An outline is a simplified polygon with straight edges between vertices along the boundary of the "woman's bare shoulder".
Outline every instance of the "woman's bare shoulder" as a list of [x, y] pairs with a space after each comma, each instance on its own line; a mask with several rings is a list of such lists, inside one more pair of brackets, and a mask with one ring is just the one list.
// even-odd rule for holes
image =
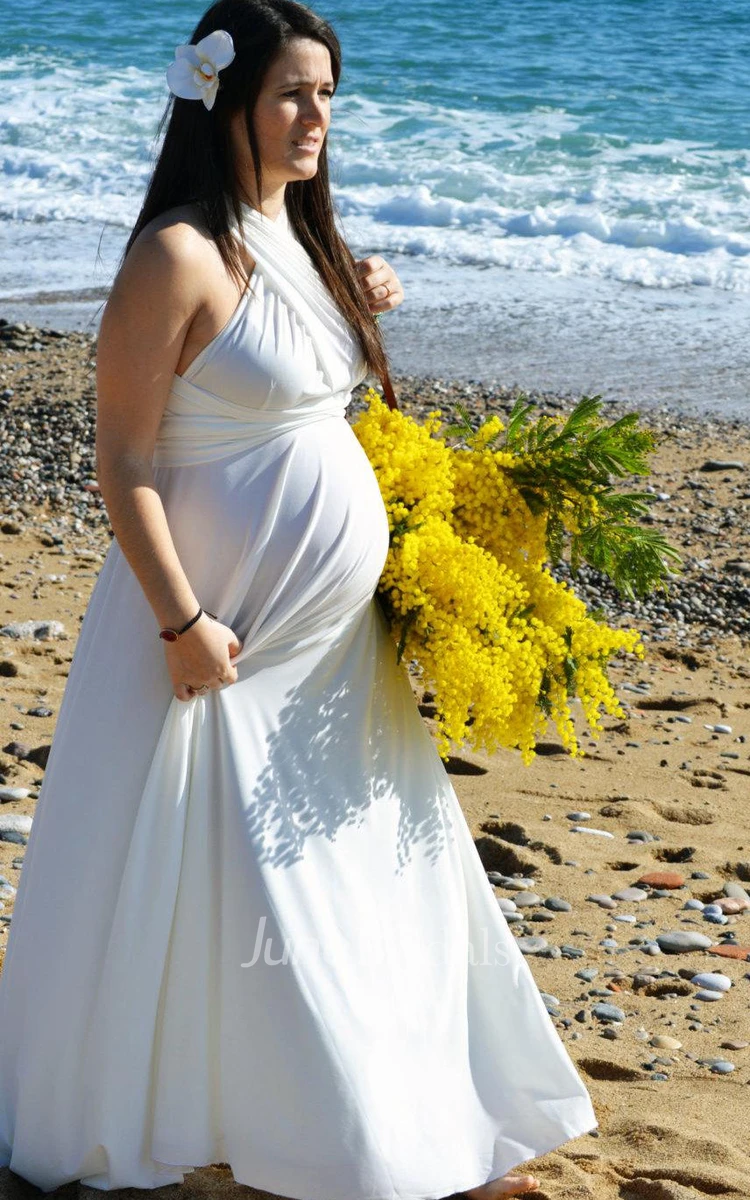
[[131, 247], [128, 257], [135, 252], [138, 259], [153, 256], [167, 260], [184, 257], [193, 260], [196, 256], [204, 259], [209, 256], [216, 257], [217, 247], [206, 226], [198, 207], [193, 204], [184, 204], [169, 209], [153, 218], [140, 230]]

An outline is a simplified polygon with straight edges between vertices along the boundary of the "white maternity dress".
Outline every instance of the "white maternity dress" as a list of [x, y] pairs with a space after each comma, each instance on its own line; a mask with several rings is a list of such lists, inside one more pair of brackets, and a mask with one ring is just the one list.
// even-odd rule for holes
[[115, 538], [108, 550], [81, 625], [19, 882], [0, 990], [0, 1163], [47, 1192], [75, 1179], [104, 1190], [180, 1183], [197, 1166], [228, 1161], [238, 1182], [301, 1200], [407, 1200], [442, 1197], [487, 1181], [596, 1127], [592, 1104], [502, 914], [374, 594], [389, 545], [387, 518], [374, 473], [345, 416], [352, 389], [367, 374], [357, 343], [282, 210], [276, 221], [244, 207], [245, 239], [256, 265], [252, 291], [182, 377], [175, 375], [154, 453], [154, 475], [179, 557], [199, 601], [242, 639], [237, 682], [184, 702], [174, 697], [153, 611]]

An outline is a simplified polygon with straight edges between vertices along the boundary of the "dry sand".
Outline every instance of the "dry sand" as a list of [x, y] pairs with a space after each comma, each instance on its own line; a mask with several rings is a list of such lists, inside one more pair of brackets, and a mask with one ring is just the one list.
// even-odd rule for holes
[[[523, 1167], [541, 1179], [540, 1200], [684, 1200], [698, 1196], [750, 1197], [750, 960], [697, 951], [650, 956], [629, 940], [681, 928], [705, 933], [717, 944], [731, 932], [750, 955], [750, 912], [729, 916], [727, 925], [708, 924], [699, 911], [682, 910], [689, 896], [706, 902], [723, 895], [724, 883], [750, 881], [750, 669], [747, 634], [709, 612], [706, 623], [675, 624], [649, 643], [645, 663], [618, 660], [610, 673], [628, 710], [626, 720], [605, 719], [606, 732], [578, 762], [561, 753], [553, 730], [530, 768], [511, 752], [488, 756], [457, 751], [447, 767], [486, 869], [529, 877], [541, 898], [561, 897], [572, 904], [571, 912], [530, 909], [551, 919], [527, 924], [529, 933], [544, 935], [550, 943], [584, 948], [584, 958], [527, 958], [540, 989], [559, 1000], [552, 1020], [591, 1092], [600, 1128]], [[36, 748], [50, 743], [82, 614], [110, 539], [105, 525], [75, 527], [62, 510], [27, 503], [18, 511], [6, 497], [0, 503], [0, 586], [0, 624], [30, 619], [63, 621], [68, 638], [40, 641], [0, 638], [0, 771], [7, 785], [31, 788], [28, 798], [1, 804], [0, 811], [32, 814], [43, 769], [7, 750], [14, 741]], [[696, 561], [708, 556], [721, 576], [722, 562], [750, 559], [750, 533], [737, 471], [710, 475], [711, 532], [702, 533], [706, 514], [691, 481], [706, 458], [750, 459], [746, 429], [738, 425], [710, 426], [660, 418], [681, 431], [659, 449], [650, 483], [673, 498], [658, 519], [671, 539]], [[685, 886], [608, 911], [586, 898], [630, 886], [652, 869], [678, 872]], [[198, 1169], [178, 1190], [185, 1198], [252, 1194], [253, 1190], [234, 1183], [227, 1167]], [[719, 1002], [696, 1001], [690, 978], [698, 971], [723, 971], [734, 984]], [[407, 389], [420, 392], [421, 411], [453, 394], [445, 381], [394, 381], [406, 409]], [[10, 365], [29, 385], [19, 399], [46, 391], [44, 368], [19, 352]], [[23, 847], [0, 840], [0, 874], [17, 885]], [[40, 1194], [6, 1169], [0, 1171], [0, 1197]], [[625, 1020], [613, 1025], [591, 1016], [591, 1006], [608, 998], [625, 1012]], [[613, 838], [572, 832], [569, 812], [588, 811], [590, 827], [610, 832]], [[68, 1197], [101, 1194], [73, 1183], [51, 1194]], [[712, 1073], [706, 1059], [727, 1059], [736, 1066], [730, 1074]], [[650, 1044], [657, 1034], [676, 1038], [680, 1048], [666, 1049]], [[625, 834], [639, 829], [654, 836], [653, 842], [628, 842]], [[686, 594], [701, 583], [694, 564], [682, 586]], [[599, 969], [592, 983], [575, 977], [583, 966]], [[670, 973], [639, 987], [633, 975]], [[637, 916], [636, 927], [613, 918], [624, 912]], [[77, 351], [67, 376], [86, 363]], [[706, 725], [730, 725], [732, 733], [715, 733]], [[64, 553], [51, 540], [50, 529], [62, 536]], [[38, 706], [52, 710], [48, 717], [28, 714]], [[652, 622], [642, 618], [634, 623], [653, 634]], [[599, 944], [610, 936], [624, 952]], [[0, 961], [7, 928], [0, 920]], [[510, 897], [513, 889], [497, 886], [497, 897]], [[2, 917], [12, 914], [12, 899], [6, 899]], [[175, 1186], [152, 1193], [175, 1196]], [[413, 680], [418, 702], [424, 690]]]

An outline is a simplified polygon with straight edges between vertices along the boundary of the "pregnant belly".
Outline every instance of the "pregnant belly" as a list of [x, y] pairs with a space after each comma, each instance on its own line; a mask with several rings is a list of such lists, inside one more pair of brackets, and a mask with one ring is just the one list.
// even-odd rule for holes
[[217, 461], [188, 467], [155, 467], [154, 473], [178, 556], [199, 601], [244, 639], [250, 637], [257, 646], [304, 640], [333, 632], [373, 597], [388, 551], [388, 521], [375, 475], [347, 420], [336, 416], [274, 438], [263, 445]]

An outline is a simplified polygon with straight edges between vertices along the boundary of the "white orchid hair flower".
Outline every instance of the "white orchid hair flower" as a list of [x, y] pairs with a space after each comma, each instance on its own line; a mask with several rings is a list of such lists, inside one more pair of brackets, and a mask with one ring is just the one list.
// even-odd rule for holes
[[166, 76], [170, 90], [177, 96], [184, 99], [202, 99], [206, 108], [212, 110], [219, 85], [219, 71], [233, 61], [235, 53], [232, 37], [227, 31], [219, 29], [212, 32], [195, 44], [180, 45], [175, 50], [175, 60], [167, 67]]

